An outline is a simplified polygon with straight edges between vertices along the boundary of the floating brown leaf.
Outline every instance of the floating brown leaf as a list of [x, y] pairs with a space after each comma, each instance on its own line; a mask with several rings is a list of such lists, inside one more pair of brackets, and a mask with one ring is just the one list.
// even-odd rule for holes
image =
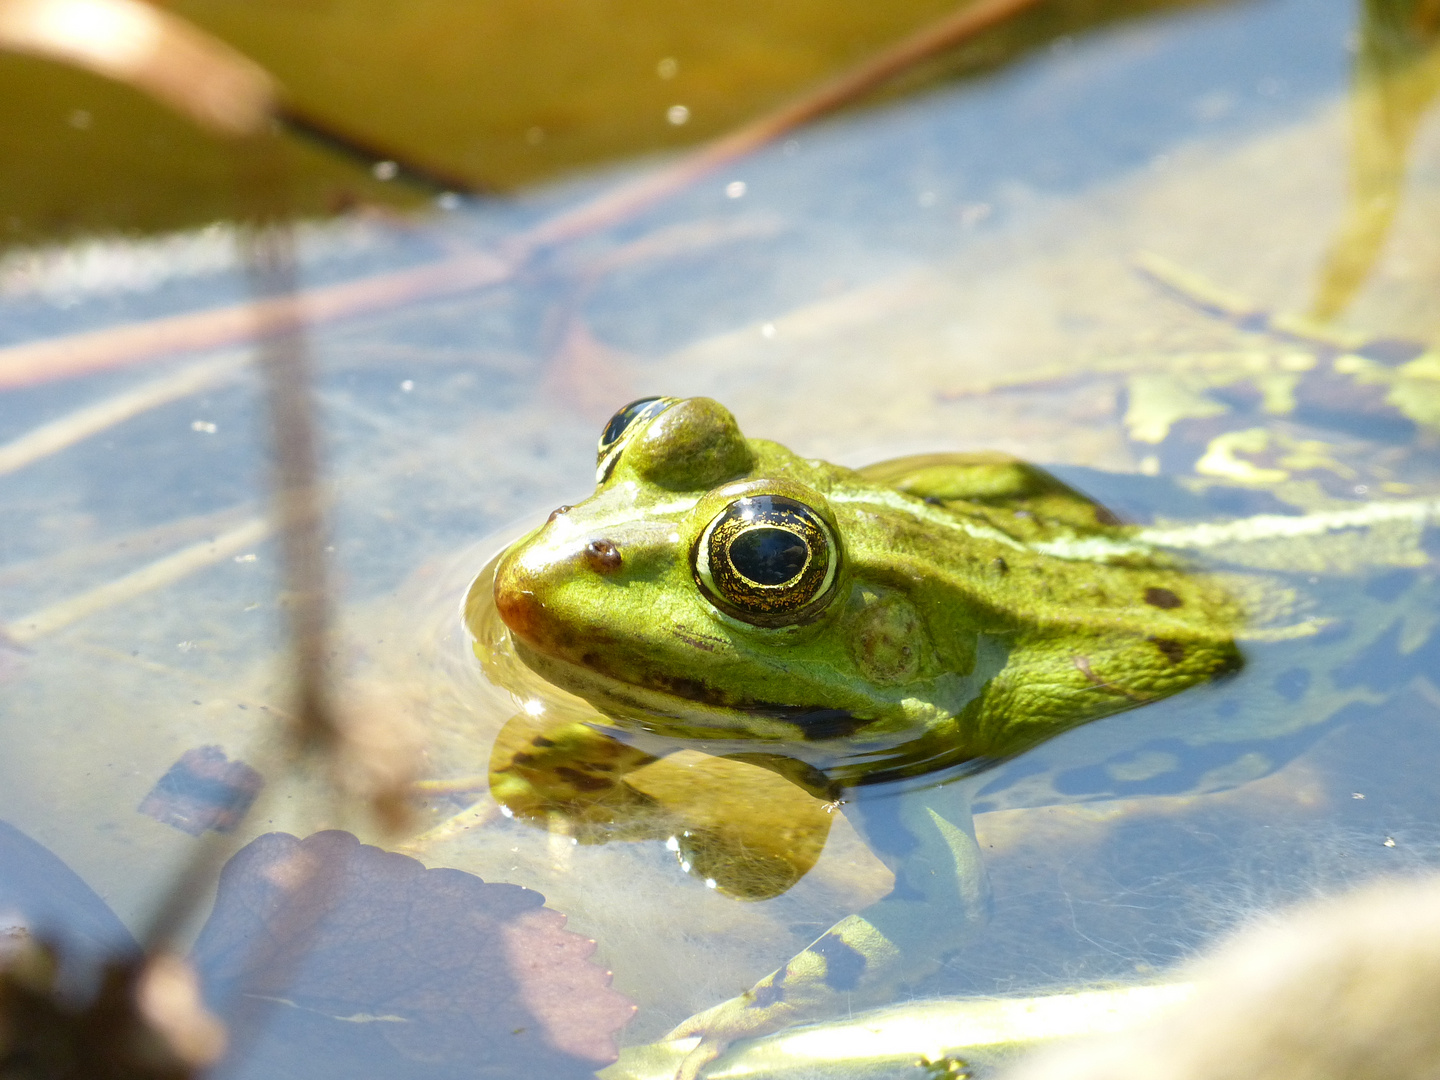
[[243, 762], [229, 760], [220, 746], [206, 745], [188, 751], [162, 776], [138, 807], [138, 811], [195, 837], [209, 829], [224, 833], [233, 830], [245, 816], [264, 783], [263, 776]]
[[300, 840], [285, 834], [262, 835], [233, 857], [222, 874], [215, 908], [196, 945], [194, 957], [205, 977], [211, 1003], [234, 1018], [234, 1060], [220, 1068], [223, 1076], [327, 1078], [585, 1077], [617, 1055], [613, 1036], [632, 1016], [635, 1006], [609, 987], [610, 974], [588, 962], [594, 943], [563, 930], [564, 916], [544, 908], [542, 895], [519, 886], [490, 883], [453, 869], [428, 869], [414, 859], [361, 844], [349, 833], [331, 831]]

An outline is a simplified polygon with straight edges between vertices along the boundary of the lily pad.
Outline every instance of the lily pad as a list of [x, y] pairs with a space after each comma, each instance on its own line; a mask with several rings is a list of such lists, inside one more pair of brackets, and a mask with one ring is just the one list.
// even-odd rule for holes
[[329, 830], [301, 840], [281, 833], [263, 835], [236, 854], [222, 871], [216, 905], [193, 951], [213, 1007], [232, 1019], [234, 1051], [220, 1075], [278, 1078], [585, 1077], [617, 1055], [614, 1036], [636, 1009], [609, 985], [611, 974], [588, 961], [595, 943], [563, 929], [565, 916], [545, 908], [541, 894], [516, 885], [493, 883], [454, 869], [428, 869], [412, 858], [364, 845], [348, 833]]

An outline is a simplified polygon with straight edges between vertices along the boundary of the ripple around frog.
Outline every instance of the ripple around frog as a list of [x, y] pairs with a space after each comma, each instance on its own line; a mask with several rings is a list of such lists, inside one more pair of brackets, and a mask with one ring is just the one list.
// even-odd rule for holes
[[[1284, 764], [1322, 734], [1321, 719], [1367, 697], [1362, 678], [1352, 678], [1347, 693], [1330, 692], [1328, 707], [1307, 721], [1284, 720], [1265, 707], [1238, 708], [1235, 699], [1257, 680], [1269, 682], [1291, 716], [1305, 711], [1301, 699], [1319, 701], [1303, 672], [1346, 657], [1354, 644], [1332, 616], [1316, 615], [1287, 582], [1327, 567], [1338, 573], [1357, 572], [1350, 552], [1357, 534], [1369, 534], [1383, 545], [1371, 552], [1380, 561], [1369, 580], [1380, 581], [1398, 572], [1385, 564], [1413, 562], [1426, 528], [1440, 519], [1440, 507], [1432, 500], [1399, 500], [1310, 515], [1263, 515], [1222, 523], [1172, 524], [1144, 529], [1143, 538], [1190, 554], [1216, 554], [1217, 567], [1269, 566], [1269, 547], [1282, 544], [1293, 568], [1296, 543], [1309, 543], [1312, 562], [1281, 575], [1232, 577], [1232, 584], [1246, 596], [1251, 612], [1249, 669], [1238, 687], [1216, 687], [1200, 701], [1176, 700], [1161, 707], [1171, 715], [1134, 714], [1108, 721], [1114, 737], [1101, 737], [1100, 729], [1068, 737], [1066, 768], [1045, 787], [1036, 787], [1036, 765], [1019, 761], [982, 791], [981, 805], [992, 809], [1092, 798], [1213, 791], [1254, 779]], [[492, 782], [514, 766], [513, 755], [537, 735], [596, 718], [592, 705], [543, 679], [520, 661], [490, 596], [497, 553], [469, 586], [466, 605], [476, 653], [490, 686], [504, 690], [521, 708], [507, 725], [491, 758]], [[992, 768], [995, 760], [954, 761], [943, 748], [901, 740], [880, 748], [836, 745], [817, 756], [811, 743], [772, 748], [823, 765], [882, 770], [873, 781], [899, 791], [945, 783]], [[623, 823], [620, 802], [605, 807], [557, 804], [510, 808], [520, 816], [543, 824], [547, 814], [561, 813], [588, 843], [610, 839], [669, 838], [677, 827], [668, 816], [652, 827]], [[1392, 598], [1378, 600], [1362, 591], [1346, 605], [1332, 598], [1327, 608], [1346, 607], [1350, 621], [1373, 621], [1398, 612]], [[711, 756], [744, 755], [755, 744], [741, 739], [682, 744]], [[821, 800], [835, 792], [799, 771], [790, 778]], [[805, 816], [824, 828], [827, 818], [801, 814], [800, 792], [791, 790], [793, 797], [779, 817]], [[1421, 609], [1425, 606], [1422, 576], [1400, 586]], [[628, 811], [654, 810], [653, 801], [630, 795]], [[492, 538], [478, 549], [495, 551], [505, 543]], [[1406, 666], [1419, 672], [1424, 660], [1415, 654]], [[755, 830], [771, 836], [775, 826], [759, 821]], [[1384, 541], [1386, 528], [1399, 527], [1396, 541]], [[663, 738], [656, 737], [646, 750], [662, 750]], [[465, 659], [451, 658], [455, 669], [464, 668]], [[624, 735], [643, 746], [644, 735]], [[814, 862], [808, 853], [796, 863]]]

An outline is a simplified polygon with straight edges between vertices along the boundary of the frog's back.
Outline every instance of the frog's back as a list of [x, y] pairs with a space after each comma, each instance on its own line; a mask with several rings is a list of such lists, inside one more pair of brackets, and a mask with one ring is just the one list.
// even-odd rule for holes
[[1004, 453], [936, 453], [883, 461], [858, 470], [862, 479], [922, 500], [930, 514], [949, 511], [959, 527], [920, 533], [916, 542], [931, 558], [923, 578], [931, 583], [927, 619], [938, 642], [976, 634], [975, 663], [997, 650], [1005, 654], [982, 692], [947, 726], [948, 736], [985, 759], [1007, 757], [1073, 726], [1157, 700], [1240, 669], [1242, 660], [1234, 639], [1246, 616], [1220, 581], [1137, 539], [1135, 527], [1122, 523], [1108, 508], [1042, 469]]
[[867, 480], [882, 483], [935, 504], [984, 506], [1062, 523], [1083, 531], [1102, 531], [1122, 524], [1118, 518], [1101, 504], [1070, 487], [1045, 470], [1003, 452], [956, 452], [914, 455], [877, 462], [856, 471]]

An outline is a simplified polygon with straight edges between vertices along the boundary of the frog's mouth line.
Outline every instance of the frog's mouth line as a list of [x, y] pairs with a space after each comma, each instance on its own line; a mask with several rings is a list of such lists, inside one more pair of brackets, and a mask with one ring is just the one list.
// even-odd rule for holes
[[608, 720], [602, 726], [637, 747], [660, 756], [676, 749], [675, 742], [711, 755], [749, 761], [774, 770], [820, 798], [832, 800], [855, 788], [895, 784], [933, 786], [988, 769], [999, 759], [973, 757], [909, 731], [865, 730], [872, 723], [842, 710], [759, 704], [753, 710], [721, 708], [660, 691], [634, 686], [528, 648], [497, 619], [491, 648], [507, 654], [556, 690], [579, 697]]
[[812, 742], [852, 737], [871, 722], [842, 709], [759, 703], [728, 707], [708, 704], [680, 692], [633, 685], [566, 660], [558, 659], [533, 649], [512, 633], [510, 639], [518, 657], [537, 674], [567, 691], [581, 697], [619, 723], [652, 733], [689, 738], [733, 738], [738, 731], [749, 741]]
[[909, 731], [886, 731], [867, 738], [862, 732], [871, 723], [842, 710], [759, 704], [750, 709], [723, 709], [660, 691], [630, 685], [582, 667], [537, 653], [512, 636], [516, 655], [540, 677], [582, 698], [612, 721], [626, 741], [660, 756], [674, 749], [676, 739], [709, 755], [750, 761], [778, 772], [819, 798], [834, 799], [856, 788], [898, 784], [932, 786], [984, 771], [998, 762], [995, 758], [972, 757]]

